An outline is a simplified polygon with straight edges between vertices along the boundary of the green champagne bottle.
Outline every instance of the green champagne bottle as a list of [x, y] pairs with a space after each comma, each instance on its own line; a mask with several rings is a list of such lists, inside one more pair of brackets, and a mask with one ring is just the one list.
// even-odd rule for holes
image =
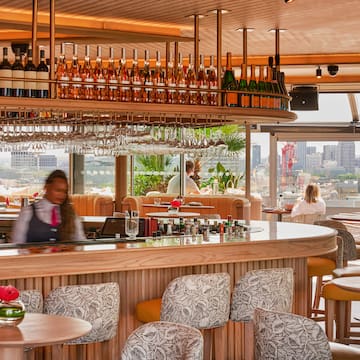
[[240, 91], [239, 96], [239, 105], [243, 108], [249, 108], [250, 106], [250, 96], [248, 92], [249, 90], [247, 80], [247, 66], [246, 64], [242, 64], [241, 69], [241, 74], [238, 91], [239, 90]]
[[250, 106], [253, 108], [259, 108], [260, 106], [260, 99], [258, 93], [257, 95], [258, 90], [259, 92], [257, 81], [256, 83], [255, 70], [255, 66], [253, 63], [251, 66], [251, 75], [249, 83], [248, 88], [250, 92], [257, 92], [255, 93], [257, 94], [251, 94], [250, 97]]
[[237, 85], [235, 77], [232, 68], [232, 56], [231, 52], [228, 52], [227, 55], [226, 67], [226, 71], [225, 71], [222, 83], [222, 89], [227, 91], [223, 93], [223, 105], [231, 107], [235, 107], [238, 106], [238, 100], [236, 91], [237, 89]]

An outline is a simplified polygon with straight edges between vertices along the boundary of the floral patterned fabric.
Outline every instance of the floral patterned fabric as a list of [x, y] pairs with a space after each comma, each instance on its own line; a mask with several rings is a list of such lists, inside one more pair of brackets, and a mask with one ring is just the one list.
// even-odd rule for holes
[[321, 327], [314, 321], [303, 316], [260, 309], [256, 309], [254, 316], [255, 346], [255, 360], [331, 360], [332, 356], [327, 338]]
[[293, 269], [289, 268], [277, 268], [275, 269], [254, 270], [246, 273], [235, 285], [232, 298], [230, 319], [234, 321], [242, 321], [247, 322], [253, 319], [254, 308], [259, 307], [271, 310], [287, 312], [291, 312], [292, 308], [294, 283], [293, 276]]
[[122, 351], [121, 360], [203, 360], [203, 338], [201, 332], [194, 328], [181, 324], [166, 322], [151, 322], [137, 328], [128, 338]]
[[68, 316], [82, 319], [91, 323], [92, 329], [88, 334], [80, 338], [67, 342], [73, 344], [99, 342], [111, 339], [115, 336], [118, 326], [120, 297], [118, 283], [103, 283], [92, 285], [79, 285], [59, 287], [51, 291], [45, 300], [45, 313], [57, 315]]
[[161, 315], [160, 318], [163, 321], [169, 321], [188, 325], [199, 329], [203, 329], [219, 327], [226, 324], [229, 318], [230, 302], [230, 276], [226, 273], [215, 273], [213, 274], [206, 274], [182, 276], [173, 280], [166, 289], [162, 297]]
[[25, 306], [26, 312], [31, 313], [42, 313], [43, 311], [43, 298], [42, 293], [38, 290], [21, 290], [20, 293], [19, 299], [22, 301]]

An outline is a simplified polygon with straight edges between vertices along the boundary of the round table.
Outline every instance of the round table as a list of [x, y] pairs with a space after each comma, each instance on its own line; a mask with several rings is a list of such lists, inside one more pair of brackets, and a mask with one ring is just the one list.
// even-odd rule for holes
[[[0, 327], [0, 360], [23, 360], [24, 356], [24, 347], [36, 347], [50, 345], [62, 344], [70, 340], [75, 339], [87, 334], [91, 330], [92, 326], [89, 322], [75, 318], [52, 315], [33, 313], [26, 313], [23, 321], [16, 327]], [[61, 348], [57, 352], [59, 360], [61, 357]]]
[[201, 215], [199, 214], [201, 213], [189, 212], [181, 212], [177, 211], [179, 212], [151, 212], [146, 214], [147, 216], [155, 218], [173, 218], [188, 217], [195, 218]]

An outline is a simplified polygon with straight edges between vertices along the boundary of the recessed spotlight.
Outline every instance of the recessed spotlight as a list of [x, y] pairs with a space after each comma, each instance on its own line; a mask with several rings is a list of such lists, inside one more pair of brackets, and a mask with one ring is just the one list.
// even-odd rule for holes
[[203, 19], [206, 15], [200, 14], [193, 14], [185, 16], [185, 18], [195, 18], [193, 17], [198, 16], [199, 19]]
[[246, 32], [252, 32], [256, 29], [254, 28], [237, 28], [239, 29], [234, 30], [238, 32], [243, 32], [244, 30], [245, 29], [248, 31]]
[[285, 3], [290, 3], [294, 2], [294, 0], [284, 0]]
[[322, 70], [320, 66], [318, 66], [318, 68], [316, 70], [316, 76], [318, 79], [322, 78]]
[[221, 14], [225, 14], [230, 12], [229, 10], [223, 9], [214, 9], [210, 10], [207, 12], [217, 14], [218, 11], [221, 11]]
[[269, 29], [268, 32], [276, 32], [276, 30], [279, 30], [280, 33], [286, 32], [288, 30], [286, 29]]

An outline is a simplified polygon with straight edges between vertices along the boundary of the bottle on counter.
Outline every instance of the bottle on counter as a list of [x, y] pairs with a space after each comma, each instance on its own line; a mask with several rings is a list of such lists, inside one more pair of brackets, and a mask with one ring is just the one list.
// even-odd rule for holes
[[71, 80], [72, 84], [70, 86], [70, 98], [76, 100], [80, 99], [81, 97], [81, 80], [80, 71], [78, 61], [78, 48], [77, 44], [74, 44], [73, 47], [72, 67], [71, 68]]
[[[251, 92], [257, 92], [259, 91], [258, 84], [256, 80], [255, 71], [255, 66], [253, 63], [251, 66], [251, 74], [249, 82], [248, 89]], [[260, 106], [260, 99], [258, 94], [250, 94], [250, 107], [255, 108], [259, 108]]]
[[248, 92], [249, 88], [248, 89], [247, 76], [247, 65], [242, 63], [241, 68], [241, 76], [240, 78], [238, 90], [240, 91], [239, 96], [239, 106], [243, 108], [249, 108], [250, 106], [250, 96]]
[[93, 69], [90, 60], [90, 45], [86, 45], [85, 48], [85, 52], [84, 63], [83, 68], [81, 74], [82, 81], [86, 84], [83, 85], [82, 95], [82, 99], [87, 100], [94, 100], [94, 78]]
[[133, 49], [133, 59], [131, 72], [130, 77], [130, 79], [132, 87], [132, 101], [135, 102], [140, 102], [141, 100], [141, 81], [139, 69], [138, 64], [138, 54], [137, 49]]
[[67, 65], [65, 58], [65, 45], [63, 42], [61, 45], [61, 53], [59, 58], [59, 62], [57, 66], [57, 70], [58, 92], [58, 98], [65, 99], [69, 98], [69, 77]]
[[97, 55], [95, 67], [94, 72], [95, 94], [95, 98], [100, 101], [107, 100], [107, 89], [106, 84], [107, 72], [102, 63], [102, 50], [101, 46], [97, 46]]
[[44, 80], [42, 81], [38, 81], [37, 84], [37, 97], [40, 98], [48, 98], [49, 94], [49, 69], [47, 65], [46, 64], [45, 54], [45, 50], [40, 50], [40, 60], [39, 64], [37, 68], [37, 72], [36, 76], [37, 80]]
[[218, 89], [217, 76], [214, 64], [214, 57], [212, 54], [210, 57], [210, 66], [209, 66], [207, 79], [208, 83], [208, 87], [210, 90], [214, 90], [213, 92], [209, 92], [208, 95], [208, 104], [212, 106], [217, 106], [218, 104], [218, 95], [217, 91]]
[[223, 93], [223, 105], [231, 107], [235, 107], [238, 106], [238, 96], [236, 92], [237, 88], [237, 84], [232, 68], [232, 56], [231, 52], [228, 52], [227, 55], [226, 65], [226, 69], [222, 82], [222, 89], [227, 91]]
[[130, 102], [131, 100], [130, 78], [129, 75], [127, 67], [126, 56], [126, 52], [125, 48], [122, 48], [121, 51], [120, 67], [118, 72], [119, 92], [119, 100], [122, 102]]
[[114, 48], [110, 47], [109, 52], [109, 60], [107, 70], [107, 83], [108, 87], [107, 91], [108, 95], [108, 100], [113, 101], [117, 101], [118, 99], [118, 79], [117, 72], [115, 67], [114, 58]]
[[36, 81], [31, 81], [37, 78], [37, 70], [35, 65], [33, 62], [33, 52], [31, 46], [29, 46], [27, 53], [27, 62], [24, 69], [24, 77], [25, 81], [24, 86], [25, 91], [24, 96], [27, 97], [32, 98], [36, 98], [37, 96], [37, 85]]
[[3, 80], [0, 80], [0, 96], [12, 96], [12, 68], [10, 63], [8, 60], [8, 48], [4, 46], [3, 51], [3, 59], [1, 63], [0, 64], [0, 78], [3, 78]]
[[12, 76], [14, 80], [12, 82], [12, 96], [17, 97], [23, 97], [25, 92], [24, 79], [25, 74], [24, 73], [24, 67], [21, 61], [20, 48], [17, 47], [15, 50], [15, 60], [12, 66]]

